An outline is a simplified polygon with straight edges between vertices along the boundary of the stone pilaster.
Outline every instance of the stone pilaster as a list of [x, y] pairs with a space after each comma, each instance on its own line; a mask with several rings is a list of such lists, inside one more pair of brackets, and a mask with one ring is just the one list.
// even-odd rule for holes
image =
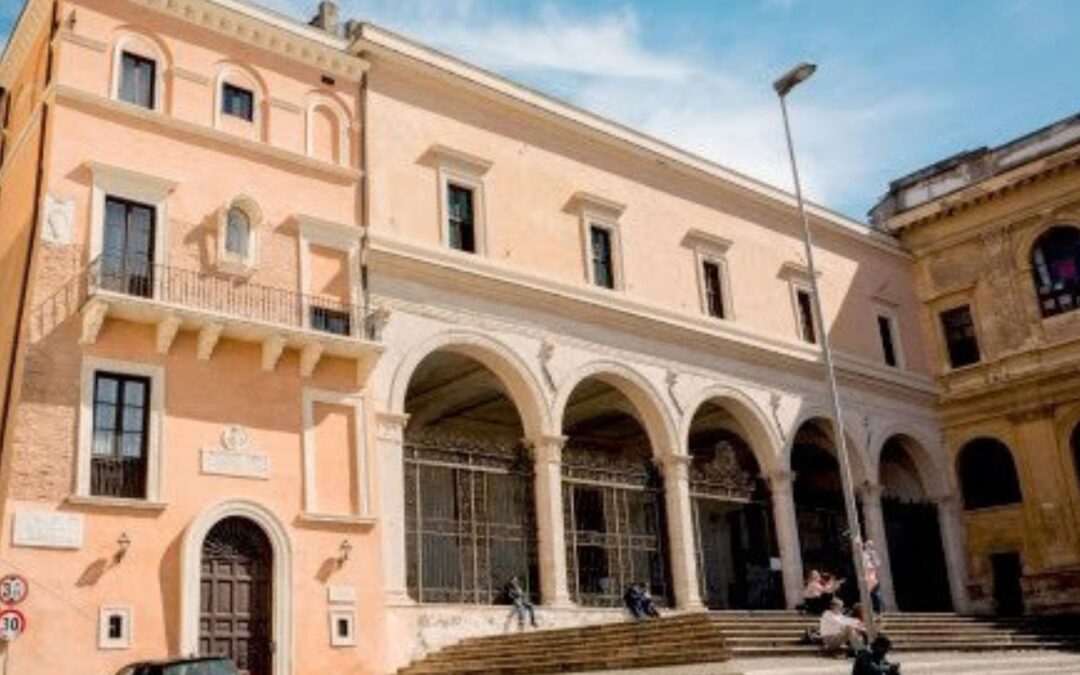
[[794, 473], [786, 470], [777, 470], [769, 474], [767, 478], [769, 483], [773, 509], [773, 514], [781, 561], [785, 600], [788, 608], [793, 608], [800, 602], [804, 576], [796, 513], [793, 493]]
[[380, 521], [382, 536], [382, 556], [384, 585], [388, 604], [407, 604], [412, 602], [408, 595], [405, 514], [404, 459], [404, 431], [409, 416], [390, 413], [376, 413], [377, 435], [377, 450], [380, 486]]
[[935, 499], [938, 509], [938, 517], [950, 589], [954, 610], [959, 613], [965, 613], [970, 610], [967, 589], [968, 580], [965, 537], [965, 532], [960, 501], [956, 495], [948, 495]]
[[882, 486], [868, 483], [863, 485], [860, 491], [862, 506], [862, 512], [867, 534], [867, 538], [873, 542], [880, 564], [877, 574], [881, 587], [886, 610], [893, 611], [897, 609], [894, 584], [892, 579], [886, 528], [881, 500], [882, 494]]
[[689, 466], [691, 459], [687, 454], [666, 455], [662, 461], [670, 549], [669, 554], [676, 607], [682, 610], [693, 610], [702, 608], [698, 575], [694, 527], [689, 485]]
[[572, 604], [568, 589], [567, 564], [564, 524], [564, 511], [562, 485], [561, 454], [566, 438], [562, 436], [544, 436], [526, 440], [531, 447], [534, 463], [535, 485], [535, 502], [537, 529], [541, 603], [548, 606], [568, 606]]

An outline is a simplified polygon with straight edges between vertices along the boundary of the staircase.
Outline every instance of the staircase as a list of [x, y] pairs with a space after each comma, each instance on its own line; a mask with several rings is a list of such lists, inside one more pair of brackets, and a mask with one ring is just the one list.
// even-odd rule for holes
[[[817, 646], [802, 644], [800, 638], [807, 628], [816, 627], [816, 620], [791, 612], [701, 612], [642, 622], [631, 621], [574, 628], [535, 631], [468, 639], [443, 649], [398, 671], [400, 675], [549, 673], [624, 669], [722, 662], [734, 659], [803, 656], [813, 656], [819, 653]], [[1080, 620], [1075, 617], [1056, 619], [1027, 617], [994, 619], [941, 614], [887, 614], [880, 630], [891, 638], [897, 652], [969, 652], [1012, 650], [1080, 649]]]

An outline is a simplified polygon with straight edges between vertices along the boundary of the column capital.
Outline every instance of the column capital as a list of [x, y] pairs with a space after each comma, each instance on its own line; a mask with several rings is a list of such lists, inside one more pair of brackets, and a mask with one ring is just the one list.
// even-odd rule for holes
[[931, 501], [935, 503], [940, 509], [960, 511], [961, 501], [958, 495], [954, 494], [946, 494], [944, 495], [936, 495], [931, 497]]
[[665, 476], [686, 478], [693, 458], [688, 454], [677, 453], [679, 454], [669, 454], [663, 455], [657, 459], [657, 463], [661, 468]]
[[880, 503], [883, 492], [883, 487], [879, 484], [867, 481], [857, 488], [857, 495], [865, 502]]
[[376, 435], [377, 439], [382, 441], [399, 442], [403, 441], [404, 430], [409, 419], [409, 414], [385, 412], [378, 412], [375, 414], [376, 428]]
[[561, 464], [561, 453], [568, 439], [566, 436], [544, 434], [535, 437], [522, 439], [524, 443], [530, 450], [534, 460], [539, 463], [557, 464]]
[[791, 492], [796, 476], [795, 472], [785, 469], [776, 469], [769, 472], [764, 476], [772, 492]]

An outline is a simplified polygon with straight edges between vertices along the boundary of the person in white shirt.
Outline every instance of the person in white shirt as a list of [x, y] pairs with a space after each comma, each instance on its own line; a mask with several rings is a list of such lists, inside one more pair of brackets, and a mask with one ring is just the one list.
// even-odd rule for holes
[[865, 575], [866, 584], [870, 594], [873, 612], [876, 615], [881, 614], [883, 607], [883, 598], [878, 571], [881, 565], [878, 555], [871, 540], [866, 540], [862, 546], [863, 564]]
[[830, 607], [820, 616], [819, 631], [824, 650], [832, 652], [848, 647], [851, 651], [856, 652], [862, 648], [864, 643], [865, 626], [860, 620], [847, 616], [843, 613], [844, 605], [842, 600], [836, 598], [831, 601]]

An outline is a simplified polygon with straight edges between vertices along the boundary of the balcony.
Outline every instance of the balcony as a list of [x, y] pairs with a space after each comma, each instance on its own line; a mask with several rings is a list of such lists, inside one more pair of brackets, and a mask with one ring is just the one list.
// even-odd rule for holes
[[106, 317], [156, 326], [156, 351], [167, 354], [180, 330], [197, 331], [197, 358], [209, 361], [220, 338], [261, 343], [263, 370], [274, 371], [285, 349], [296, 349], [300, 355], [300, 375], [310, 377], [323, 355], [356, 360], [361, 382], [382, 353], [380, 334], [388, 313], [379, 310], [365, 315], [361, 307], [318, 296], [250, 283], [244, 280], [215, 273], [101, 257], [89, 264], [85, 277], [86, 302], [82, 310], [82, 344], [95, 344]]

